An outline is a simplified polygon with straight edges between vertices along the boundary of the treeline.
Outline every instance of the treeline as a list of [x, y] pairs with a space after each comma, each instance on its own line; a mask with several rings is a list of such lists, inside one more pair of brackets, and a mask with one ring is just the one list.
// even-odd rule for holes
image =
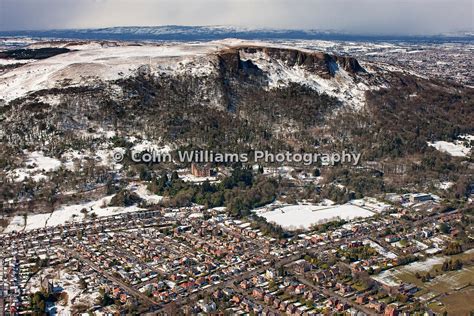
[[361, 169], [352, 169], [341, 167], [336, 167], [329, 169], [325, 176], [326, 183], [339, 183], [344, 189], [332, 186], [327, 189], [322, 191], [322, 196], [339, 203], [343, 203], [355, 198], [361, 198], [365, 196], [369, 196], [382, 193], [387, 189], [381, 173], [373, 170]]
[[459, 243], [455, 242], [450, 242], [443, 251], [443, 254], [448, 255], [453, 255], [458, 254], [463, 252], [462, 246]]
[[181, 180], [176, 172], [173, 172], [170, 177], [165, 173], [156, 180], [152, 181], [148, 188], [153, 192], [170, 198], [167, 202], [168, 206], [176, 207], [189, 206], [193, 203], [203, 205], [209, 208], [216, 207], [225, 206], [229, 212], [236, 216], [244, 216], [249, 215], [251, 210], [274, 201], [277, 195], [278, 183], [276, 179], [255, 176], [250, 169], [243, 168], [239, 167], [234, 169], [230, 177], [225, 178], [219, 183], [211, 183], [207, 180], [201, 184], [197, 184]]
[[273, 223], [268, 223], [266, 219], [262, 217], [256, 215], [252, 217], [253, 219], [251, 227], [254, 229], [258, 229], [265, 235], [269, 235], [276, 238], [284, 238], [292, 236], [291, 232], [284, 231], [282, 227]]
[[339, 250], [339, 254], [344, 257], [351, 262], [359, 261], [368, 259], [374, 256], [378, 255], [378, 252], [373, 248], [369, 246], [371, 245], [365, 245], [360, 247], [348, 248], [343, 250]]
[[462, 261], [458, 259], [454, 260], [446, 260], [443, 264], [441, 268], [442, 271], [454, 271], [462, 269], [463, 265]]
[[123, 189], [113, 196], [108, 206], [127, 207], [142, 202], [142, 199], [135, 193], [125, 189]]

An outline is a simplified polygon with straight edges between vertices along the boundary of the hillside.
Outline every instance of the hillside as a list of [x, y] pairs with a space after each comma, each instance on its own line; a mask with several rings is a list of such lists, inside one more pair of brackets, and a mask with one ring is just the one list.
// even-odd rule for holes
[[[58, 48], [62, 50], [47, 59], [15, 59], [15, 53], [1, 60], [0, 85], [1, 154], [0, 161], [4, 200], [21, 199], [34, 194], [47, 194], [53, 190], [68, 191], [105, 182], [111, 169], [123, 174], [136, 174], [138, 166], [126, 162], [118, 166], [111, 163], [110, 154], [116, 149], [147, 145], [174, 150], [180, 148], [204, 148], [223, 151], [245, 151], [258, 150], [309, 152], [316, 150], [326, 152], [345, 149], [362, 153], [362, 163], [384, 171], [383, 185], [388, 186], [394, 183], [419, 186], [431, 185], [433, 181], [456, 181], [471, 174], [467, 157], [452, 157], [429, 146], [428, 141], [453, 141], [461, 135], [473, 134], [473, 89], [462, 85], [421, 77], [399, 68], [379, 63], [360, 62], [355, 58], [258, 42], [228, 40], [193, 44], [142, 44], [118, 42], [64, 41], [34, 43], [28, 49]], [[61, 162], [62, 167], [51, 170], [31, 181], [25, 163], [35, 151]], [[336, 167], [332, 176], [340, 182], [344, 179]], [[27, 177], [18, 177], [22, 169]], [[159, 169], [167, 166], [151, 166]]]

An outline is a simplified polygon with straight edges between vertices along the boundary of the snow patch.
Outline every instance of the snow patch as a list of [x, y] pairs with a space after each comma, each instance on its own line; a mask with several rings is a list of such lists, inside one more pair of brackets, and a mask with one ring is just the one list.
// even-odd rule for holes
[[[428, 142], [428, 145], [435, 148], [439, 151], [445, 152], [452, 156], [459, 157], [464, 157], [468, 156], [471, 152], [470, 142], [474, 141], [474, 135], [464, 135], [459, 137], [459, 140], [456, 140], [453, 142], [442, 141]], [[466, 142], [468, 144], [466, 147]]]
[[367, 218], [376, 214], [359, 206], [350, 204], [345, 204], [343, 205], [332, 205], [328, 206], [314, 205], [294, 205], [286, 206], [272, 210], [268, 210], [267, 208], [256, 210], [257, 215], [264, 217], [267, 221], [279, 225], [288, 230], [295, 230], [300, 228], [304, 229], [308, 229], [315, 224], [320, 224], [331, 221], [340, 219], [349, 220], [353, 220], [357, 218]]
[[135, 205], [128, 207], [111, 207], [107, 206], [110, 202], [113, 196], [107, 196], [92, 202], [63, 206], [51, 213], [22, 216], [15, 216], [11, 221], [4, 231], [4, 233], [9, 233], [15, 231], [27, 231], [40, 228], [57, 226], [72, 222], [79, 222], [88, 216], [93, 216], [94, 213], [97, 217], [102, 217], [120, 214], [124, 213], [142, 211], [143, 209]]
[[37, 151], [31, 152], [25, 151], [27, 158], [25, 162], [26, 168], [21, 168], [12, 170], [9, 174], [16, 182], [21, 182], [30, 177], [35, 181], [39, 181], [48, 177], [44, 173], [56, 170], [61, 166], [61, 162], [58, 159], [45, 156], [42, 151]]

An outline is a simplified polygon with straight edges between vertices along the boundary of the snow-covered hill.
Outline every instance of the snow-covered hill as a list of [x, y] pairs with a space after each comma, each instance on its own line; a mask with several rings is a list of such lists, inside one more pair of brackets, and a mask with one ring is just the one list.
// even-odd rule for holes
[[327, 53], [328, 49], [305, 49], [281, 43], [229, 39], [195, 43], [149, 43], [73, 40], [28, 41], [22, 50], [16, 47], [0, 53], [0, 163], [8, 167], [0, 172], [6, 199], [24, 201], [33, 195], [31, 188], [41, 187], [40, 196], [47, 196], [56, 185], [61, 192], [79, 192], [125, 177], [153, 177], [128, 160], [112, 163], [114, 152], [126, 153], [133, 149], [161, 148], [173, 151], [182, 148], [201, 148], [233, 153], [257, 150], [333, 153], [343, 149], [363, 154], [363, 159], [373, 159], [377, 162], [387, 158], [407, 159], [428, 153], [436, 156], [436, 151], [425, 144], [436, 140], [449, 141], [457, 135], [472, 134], [472, 101], [473, 89], [459, 84], [422, 77], [404, 69], [379, 62], [362, 62], [348, 54]]
[[[137, 44], [114, 42], [71, 42], [65, 41], [35, 43], [28, 47], [32, 49], [51, 47], [69, 48], [70, 52], [39, 60], [20, 60], [22, 64], [15, 68], [0, 73], [0, 98], [8, 102], [40, 90], [67, 87], [93, 85], [99, 81], [111, 81], [131, 77], [144, 70], [158, 78], [164, 74], [175, 76], [187, 75], [193, 77], [219, 76], [219, 57], [221, 53], [235, 50], [242, 61], [249, 62], [261, 71], [268, 85], [268, 89], [276, 88], [295, 83], [309, 87], [317, 91], [337, 98], [346, 104], [356, 107], [363, 107], [365, 90], [378, 89], [377, 85], [369, 83], [366, 76], [347, 72], [347, 60], [307, 50], [297, 51], [284, 46], [276, 47], [264, 42], [233, 40], [225, 40], [194, 44]], [[0, 64], [11, 64], [17, 62], [10, 59], [0, 59]], [[299, 61], [290, 60], [294, 53], [298, 54]], [[275, 50], [284, 50], [284, 54], [275, 53]]]
[[[66, 54], [61, 54], [47, 59], [30, 62], [11, 71], [6, 72], [0, 76], [0, 94], [2, 98], [8, 101], [24, 96], [32, 92], [44, 89], [50, 89], [61, 86], [88, 85], [94, 80], [110, 81], [130, 76], [136, 73], [140, 67], [147, 66], [153, 69], [156, 73], [164, 71], [185, 71], [187, 58], [196, 58], [208, 54], [212, 51], [209, 46], [201, 45], [164, 45], [134, 46], [130, 45], [102, 46], [95, 43], [86, 43], [88, 44], [70, 46], [74, 50]], [[208, 69], [201, 67], [191, 70], [194, 74], [205, 73]], [[35, 47], [40, 46], [36, 43]]]

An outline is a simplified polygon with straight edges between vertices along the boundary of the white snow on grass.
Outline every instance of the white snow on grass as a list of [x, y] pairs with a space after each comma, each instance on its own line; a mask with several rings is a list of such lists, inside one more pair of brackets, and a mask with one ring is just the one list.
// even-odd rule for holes
[[76, 150], [69, 150], [62, 154], [61, 159], [62, 160], [64, 161], [63, 164], [65, 168], [71, 171], [78, 171], [83, 161], [89, 158], [91, 156], [87, 153]]
[[464, 157], [470, 152], [470, 148], [466, 148], [461, 144], [451, 142], [441, 141], [437, 141], [432, 143], [428, 143], [429, 145], [430, 146], [435, 147], [437, 150], [448, 153], [449, 155], [457, 157]]
[[0, 65], [10, 65], [21, 64], [25, 64], [30, 63], [35, 61], [36, 60], [28, 59], [24, 59], [20, 60], [14, 59], [8, 59], [0, 58]]
[[428, 142], [428, 145], [433, 147], [440, 151], [445, 152], [452, 156], [459, 157], [465, 157], [469, 155], [471, 151], [471, 147], [465, 145], [465, 142], [469, 142], [474, 140], [474, 135], [465, 135], [459, 137], [460, 139], [453, 142], [442, 141]]
[[396, 277], [392, 270], [386, 270], [377, 275], [372, 276], [373, 279], [378, 282], [387, 286], [398, 286], [402, 284], [402, 281], [397, 278]]
[[315, 205], [292, 205], [270, 210], [264, 209], [256, 210], [257, 215], [264, 217], [269, 222], [279, 225], [288, 230], [303, 229], [308, 229], [315, 224], [319, 224], [340, 219], [349, 220], [353, 220], [357, 218], [363, 218], [373, 216], [374, 213], [359, 206], [348, 204], [342, 205], [323, 206]]
[[[26, 224], [25, 222], [25, 218], [22, 216], [17, 216], [13, 217], [9, 224], [3, 231], [3, 233], [7, 233], [36, 229], [34, 228], [44, 227], [46, 220], [49, 216], [49, 214], [38, 214], [36, 215], [28, 216], [26, 219]], [[32, 220], [35, 224], [33, 226], [31, 222]], [[28, 221], [30, 221], [30, 225], [28, 225]]]
[[193, 175], [189, 173], [185, 174], [179, 175], [179, 178], [185, 182], [202, 183], [206, 181], [210, 182], [211, 183], [216, 183], [219, 181], [217, 177], [212, 177], [214, 176], [208, 177], [198, 177]]
[[61, 162], [57, 159], [44, 156], [43, 152], [42, 152], [34, 151], [36, 152], [31, 152], [28, 157], [28, 159], [26, 163], [28, 167], [33, 167], [33, 169], [31, 170], [48, 171], [55, 170], [59, 168], [61, 164]]
[[418, 272], [420, 274], [428, 272], [435, 266], [441, 264], [450, 257], [439, 256], [429, 258], [423, 261], [417, 261], [401, 267], [397, 267], [389, 270], [384, 271], [379, 274], [371, 277], [375, 280], [383, 284], [390, 286], [397, 286], [403, 283], [403, 282], [398, 276], [405, 273], [409, 273], [414, 274]]
[[[409, 273], [414, 275], [417, 273], [423, 274], [428, 272], [433, 269], [437, 265], [441, 265], [447, 260], [452, 258], [448, 256], [435, 256], [422, 261], [417, 261], [404, 266], [398, 267], [388, 270], [384, 271], [379, 274], [371, 277], [381, 283], [391, 286], [395, 286], [399, 285], [404, 282], [397, 276], [402, 274]], [[469, 254], [474, 253], [474, 249], [471, 249], [467, 251], [466, 250], [465, 254]]]
[[21, 168], [12, 170], [9, 174], [15, 181], [20, 182], [24, 181], [27, 177], [31, 177], [36, 181], [47, 178], [44, 173], [56, 170], [61, 166], [61, 162], [58, 159], [45, 156], [43, 152], [39, 151], [30, 152], [26, 151], [25, 152], [27, 158], [25, 162], [25, 168]]
[[114, 153], [119, 152], [124, 156], [125, 156], [126, 152], [125, 148], [117, 147], [113, 149], [100, 149], [96, 151], [95, 152], [94, 159], [96, 159], [101, 165], [106, 166], [113, 166], [113, 168], [117, 170], [122, 168], [123, 166], [122, 164], [115, 161], [113, 157], [114, 157]]
[[403, 267], [402, 270], [415, 273], [418, 272], [427, 272], [429, 271], [436, 265], [442, 264], [445, 260], [449, 258], [450, 257], [443, 256], [440, 256], [436, 257], [432, 257], [427, 259], [423, 261], [417, 261], [409, 264]]
[[103, 143], [98, 149], [94, 151], [90, 150], [84, 150], [80, 151], [76, 150], [69, 150], [62, 154], [61, 159], [65, 168], [72, 171], [78, 171], [83, 165], [87, 161], [92, 161], [99, 165], [112, 167], [117, 170], [122, 168], [124, 166], [122, 164], [114, 161], [113, 156], [115, 152], [119, 152], [125, 155], [125, 149], [121, 147], [109, 148], [110, 144], [108, 143]]
[[[63, 206], [51, 213], [47, 213], [30, 215], [26, 216], [26, 226], [24, 223], [24, 216], [15, 216], [11, 221], [4, 231], [4, 233], [7, 233], [15, 231], [27, 231], [39, 228], [57, 226], [72, 222], [80, 222], [87, 216], [97, 215], [97, 217], [104, 217], [124, 213], [142, 211], [143, 209], [135, 205], [127, 207], [111, 207], [107, 206], [110, 202], [113, 196], [108, 196], [97, 200], [85, 203]], [[81, 212], [84, 208], [87, 212]]]
[[56, 288], [54, 290], [58, 292], [63, 292], [67, 293], [67, 301], [59, 301], [50, 306], [49, 314], [53, 315], [64, 316], [72, 315], [72, 306], [75, 304], [71, 303], [76, 299], [81, 296], [82, 291], [80, 288], [80, 279], [77, 275], [68, 273], [63, 270], [60, 271], [61, 274], [59, 278], [54, 278], [53, 282]]
[[29, 279], [25, 286], [26, 292], [32, 294], [41, 291], [41, 282], [46, 276], [53, 284], [53, 290], [54, 294], [67, 293], [67, 300], [59, 300], [55, 302], [47, 302], [46, 309], [49, 315], [67, 316], [73, 315], [73, 306], [76, 304], [86, 304], [87, 306], [92, 305], [99, 295], [98, 291], [91, 294], [82, 289], [80, 283], [80, 278], [83, 274], [77, 274], [69, 271], [69, 269], [64, 269], [46, 268], [40, 270]]
[[164, 154], [169, 153], [173, 150], [171, 148], [169, 145], [161, 146], [154, 142], [149, 140], [138, 140], [135, 138], [129, 138], [130, 141], [134, 143], [134, 145], [131, 149], [132, 152], [144, 152], [146, 151], [151, 152], [155, 152], [160, 154]]
[[454, 184], [454, 182], [446, 181], [445, 182], [441, 182], [436, 185], [439, 189], [446, 190], [450, 189]]
[[153, 193], [149, 191], [146, 185], [141, 183], [131, 183], [127, 188], [131, 191], [135, 193], [141, 198], [144, 200], [146, 204], [156, 204], [160, 203], [163, 199], [163, 196], [160, 196]]
[[215, 52], [218, 46], [211, 46], [204, 44], [166, 44], [131, 45], [124, 43], [109, 47], [100, 47], [85, 44], [81, 49], [58, 55], [31, 63], [29, 63], [0, 75], [0, 94], [2, 98], [8, 101], [24, 96], [31, 92], [43, 89], [48, 89], [60, 86], [65, 80], [69, 80], [68, 85], [73, 86], [99, 78], [103, 80], [108, 81], [124, 78], [136, 73], [143, 65], [152, 73], [159, 73], [173, 71], [184, 73], [190, 73], [197, 76], [204, 76], [209, 74], [214, 67], [210, 59], [203, 60], [199, 57]]
[[27, 217], [21, 216], [14, 216], [10, 221], [9, 225], [5, 228], [3, 232], [6, 233], [13, 231], [22, 231], [26, 225], [25, 219], [27, 219]]

